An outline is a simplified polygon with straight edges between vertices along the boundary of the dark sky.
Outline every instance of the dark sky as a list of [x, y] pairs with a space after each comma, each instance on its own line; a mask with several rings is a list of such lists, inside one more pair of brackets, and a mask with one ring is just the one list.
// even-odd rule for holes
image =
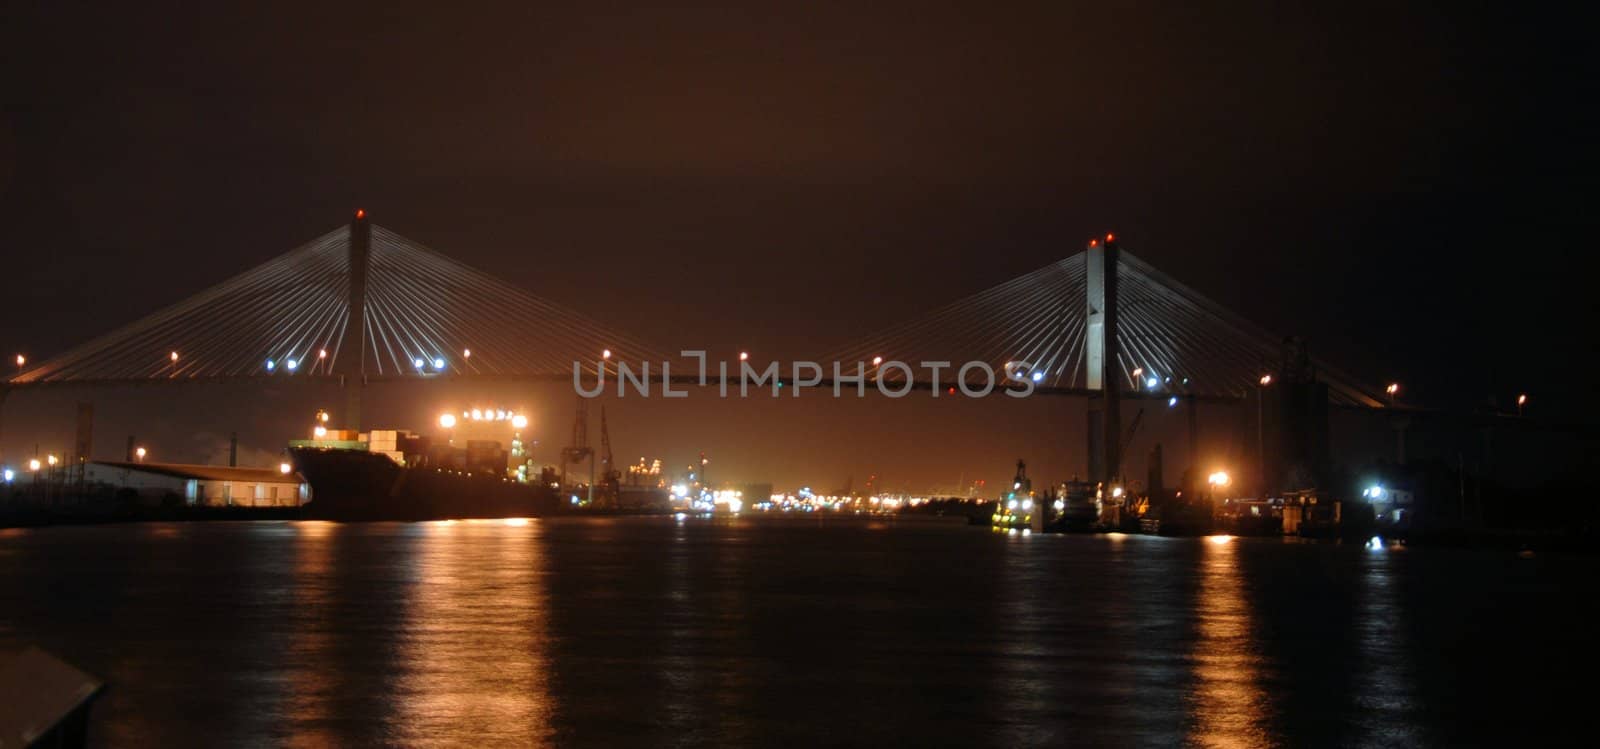
[[[359, 205], [384, 225], [667, 348], [743, 347], [811, 355], [1078, 251], [1087, 236], [1115, 230], [1131, 251], [1269, 329], [1307, 336], [1315, 352], [1375, 381], [1400, 379], [1416, 400], [1444, 407], [1527, 391], [1586, 420], [1595, 413], [1582, 371], [1592, 371], [1594, 298], [1578, 271], [1595, 231], [1593, 20], [1566, 8], [1513, 4], [1190, 4], [1186, 3], [886, 4], [701, 5], [488, 3], [462, 10], [438, 3], [270, 4], [253, 13], [225, 4], [8, 3], [0, 29], [0, 244], [6, 313], [0, 319], [0, 345], [40, 358], [183, 297], [337, 226]], [[719, 304], [691, 301], [708, 289]]]

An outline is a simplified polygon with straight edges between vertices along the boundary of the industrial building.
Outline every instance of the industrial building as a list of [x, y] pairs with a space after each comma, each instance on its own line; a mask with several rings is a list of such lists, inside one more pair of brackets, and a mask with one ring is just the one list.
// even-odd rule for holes
[[310, 489], [298, 474], [279, 469], [129, 462], [93, 461], [85, 465], [85, 482], [135, 490], [142, 500], [155, 505], [170, 496], [179, 497], [187, 506], [244, 506], [248, 507], [297, 506], [310, 500]]

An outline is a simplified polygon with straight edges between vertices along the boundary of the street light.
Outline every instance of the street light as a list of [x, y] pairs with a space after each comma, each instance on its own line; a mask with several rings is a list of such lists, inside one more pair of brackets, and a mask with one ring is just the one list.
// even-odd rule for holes
[[1225, 471], [1220, 470], [1214, 472], [1208, 476], [1208, 483], [1214, 487], [1223, 487], [1228, 486], [1231, 482], [1231, 476]]
[[25, 366], [27, 360], [25, 355], [18, 353], [15, 358], [16, 364], [18, 368]]
[[57, 457], [53, 454], [49, 454], [47, 457], [47, 461], [49, 465], [53, 467], [57, 465], [59, 461]]
[[1265, 463], [1264, 423], [1264, 390], [1272, 384], [1274, 378], [1268, 373], [1262, 375], [1259, 380], [1260, 386], [1257, 391], [1258, 401], [1257, 418], [1257, 446], [1258, 458], [1257, 467], [1258, 489], [1264, 498], [1267, 493], [1267, 469]]
[[1525, 406], [1528, 401], [1528, 396], [1525, 394], [1519, 394], [1516, 403], [1519, 417], [1523, 417]]
[[41, 468], [41, 462], [36, 458], [29, 460], [28, 467], [30, 472], [38, 472]]
[[280, 473], [286, 475], [290, 473], [292, 469], [291, 463], [285, 462], [281, 462], [279, 468]]
[[457, 419], [455, 415], [447, 412], [440, 415], [438, 422], [441, 427], [445, 429], [450, 429], [455, 427], [457, 423]]
[[142, 463], [147, 455], [147, 451], [145, 447], [141, 446], [136, 448], [135, 452], [136, 462]]
[[1400, 389], [1400, 385], [1397, 383], [1391, 383], [1386, 387], [1385, 392], [1387, 393], [1389, 400], [1391, 406], [1394, 405], [1397, 395]]

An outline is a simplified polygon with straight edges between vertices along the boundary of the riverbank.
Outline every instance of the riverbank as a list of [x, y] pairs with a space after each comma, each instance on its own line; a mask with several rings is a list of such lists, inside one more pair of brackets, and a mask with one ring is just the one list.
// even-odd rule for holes
[[302, 519], [306, 516], [302, 507], [195, 506], [167, 507], [132, 506], [109, 504], [70, 504], [57, 506], [28, 505], [0, 506], [0, 528], [32, 527], [144, 522], [255, 520], [291, 520]]

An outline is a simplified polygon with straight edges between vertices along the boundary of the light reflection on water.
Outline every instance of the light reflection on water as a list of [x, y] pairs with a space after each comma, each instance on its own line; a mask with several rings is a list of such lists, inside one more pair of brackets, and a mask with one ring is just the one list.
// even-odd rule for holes
[[393, 725], [386, 737], [408, 744], [452, 734], [463, 724], [475, 724], [478, 739], [488, 743], [550, 740], [552, 719], [548, 680], [546, 601], [543, 579], [547, 567], [541, 555], [541, 526], [524, 520], [499, 527], [470, 524], [425, 523], [415, 526], [422, 532], [408, 569], [411, 579], [395, 656], [402, 668], [395, 687]]
[[1191, 658], [1197, 683], [1192, 698], [1195, 729], [1191, 739], [1198, 744], [1216, 747], [1255, 747], [1275, 744], [1263, 725], [1267, 707], [1261, 680], [1262, 658], [1258, 653], [1250, 605], [1244, 594], [1237, 545], [1227, 536], [1212, 536], [1203, 544], [1198, 593], [1193, 607], [1198, 633]]
[[113, 686], [94, 711], [97, 745], [748, 744], [835, 745], [1373, 745], [1488, 741], [1506, 729], [1493, 707], [1546, 726], [1571, 707], [1534, 688], [1505, 689], [1505, 671], [1532, 663], [1558, 680], [1593, 673], [1595, 657], [1567, 630], [1549, 627], [1581, 609], [1567, 593], [1597, 572], [1595, 559], [1232, 539], [1228, 542], [1127, 536], [1007, 535], [956, 525], [903, 521], [677, 519], [669, 517], [398, 524], [211, 523], [8, 531], [0, 548], [0, 651], [33, 642], [106, 679]]

